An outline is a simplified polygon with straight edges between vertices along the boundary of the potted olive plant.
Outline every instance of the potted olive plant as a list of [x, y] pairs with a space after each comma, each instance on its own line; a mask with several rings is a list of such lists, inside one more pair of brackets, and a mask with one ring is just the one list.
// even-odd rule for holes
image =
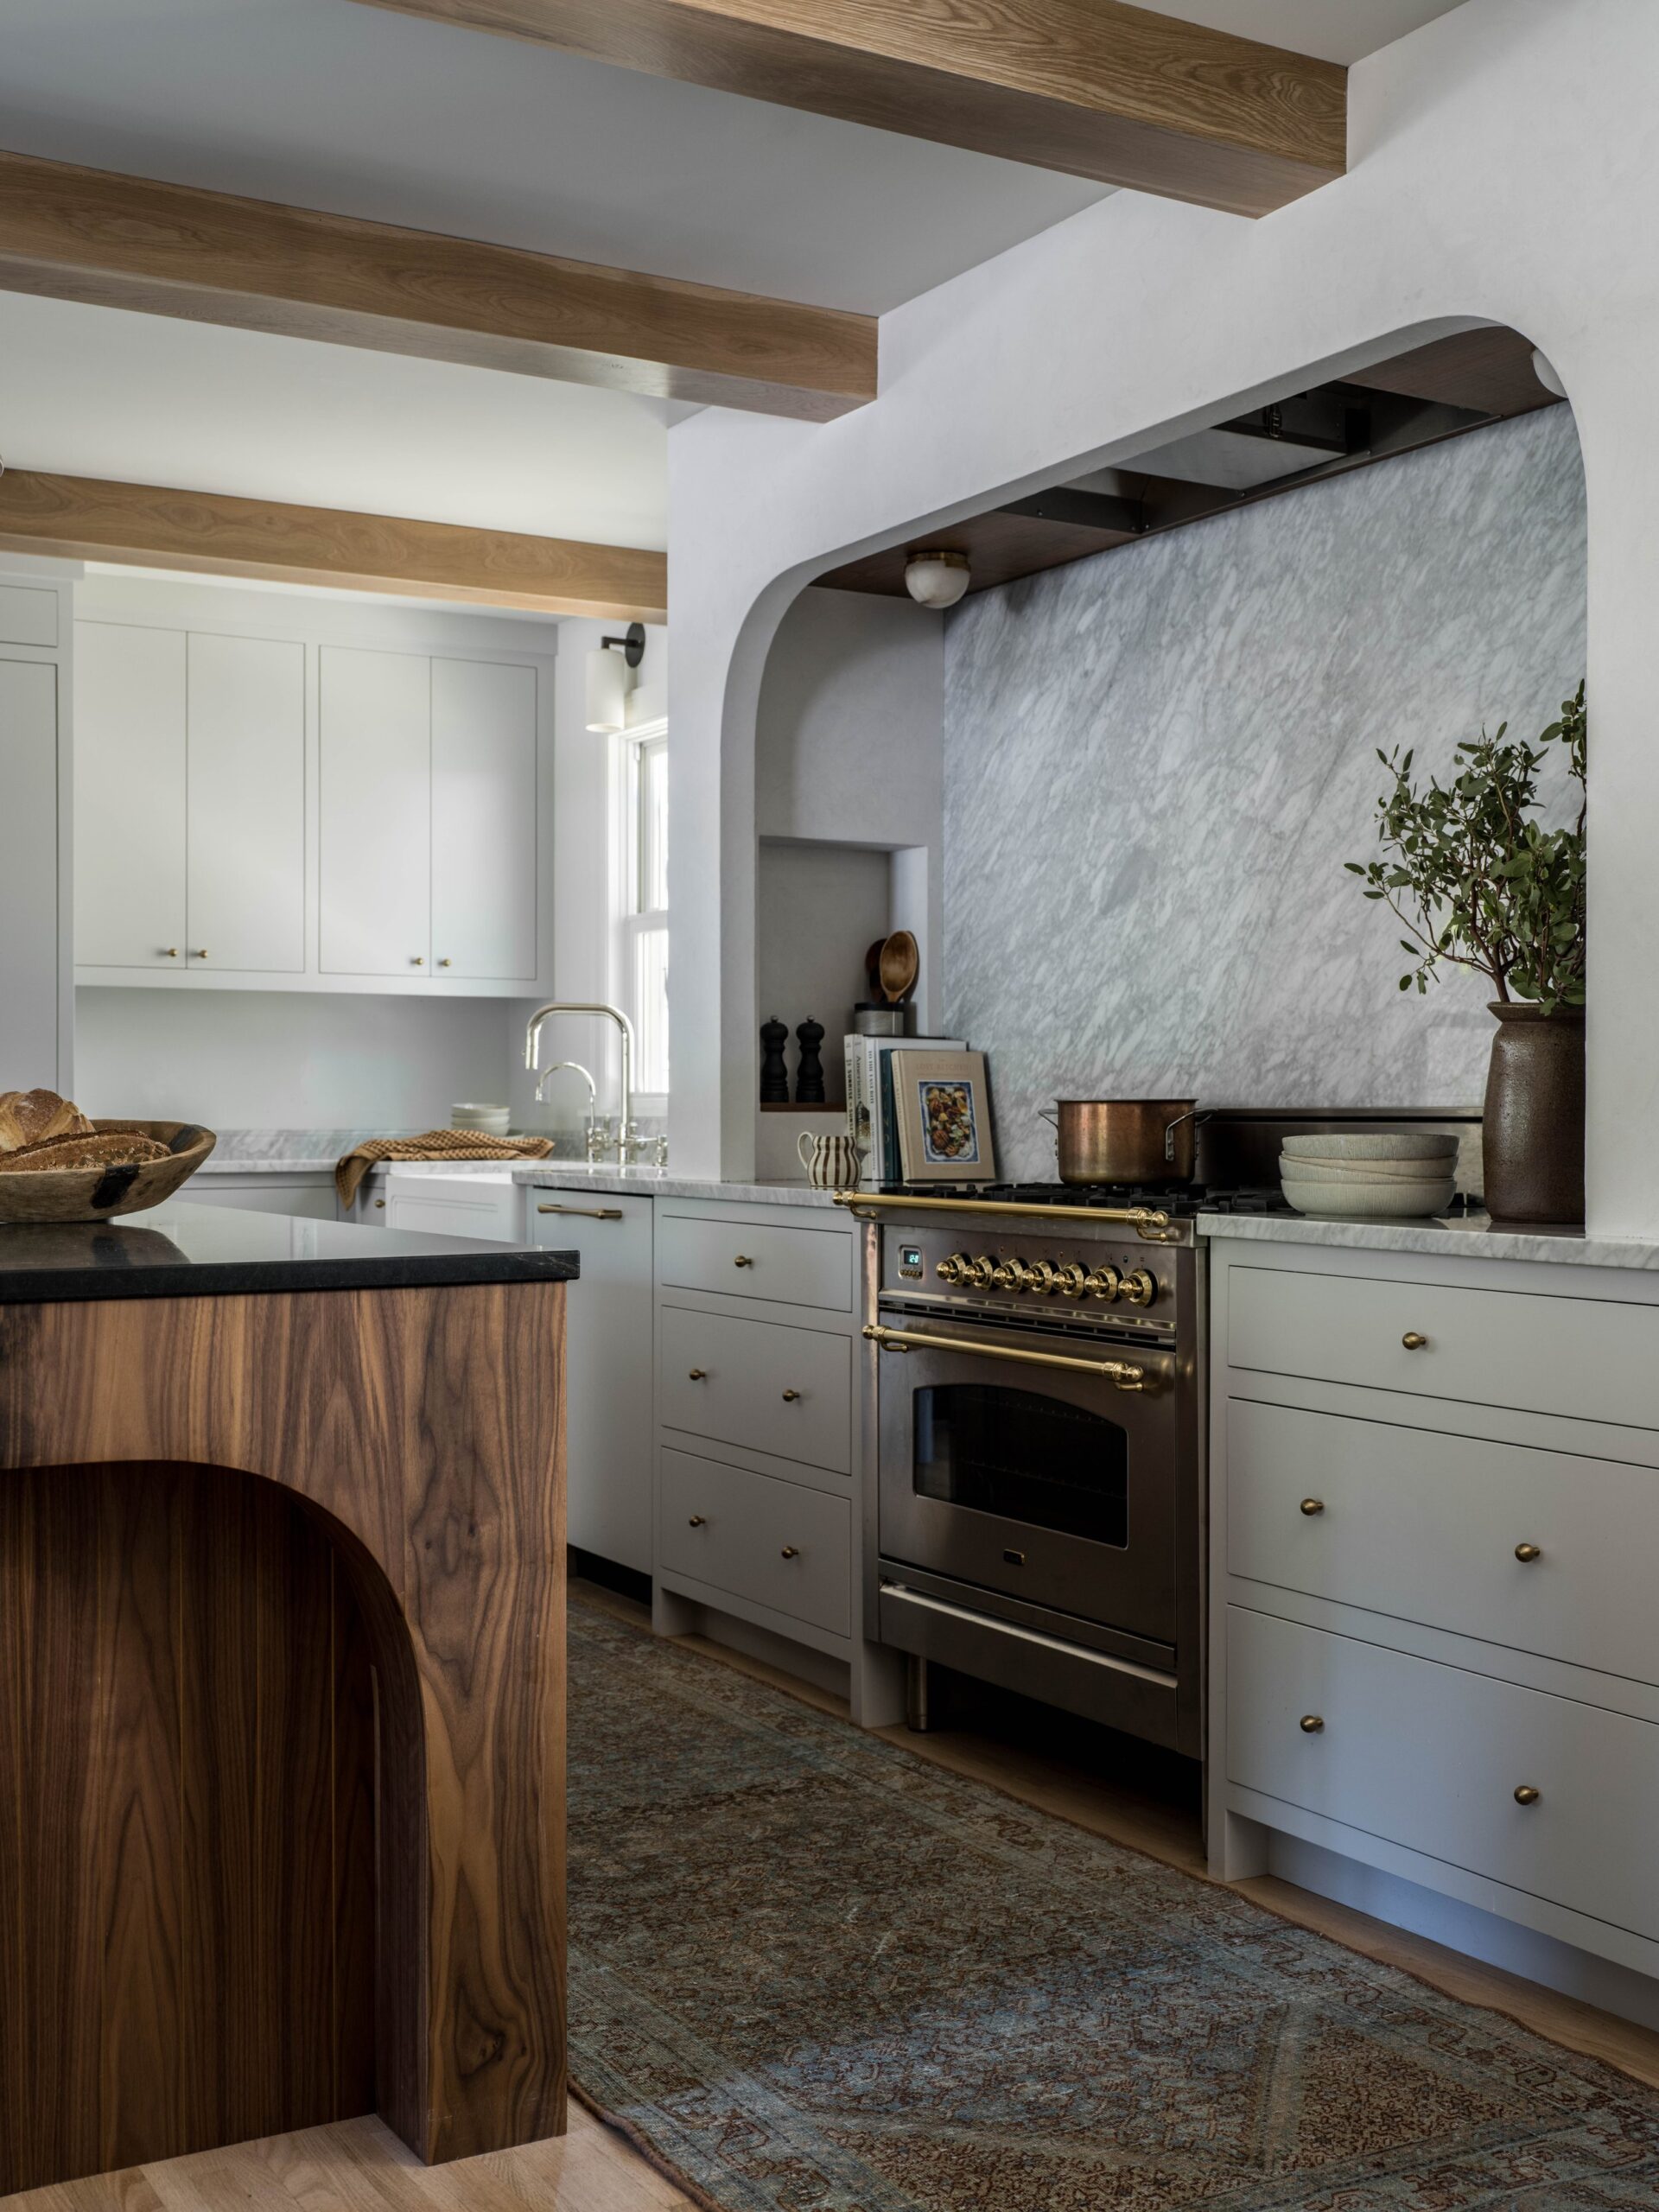
[[[1586, 721], [1583, 683], [1534, 746], [1507, 739], [1507, 726], [1459, 746], [1451, 782], [1413, 785], [1413, 752], [1378, 753], [1395, 785], [1376, 807], [1381, 858], [1344, 865], [1365, 881], [1365, 897], [1385, 903], [1408, 932], [1401, 944], [1414, 963], [1398, 988], [1422, 992], [1442, 960], [1487, 976], [1497, 994], [1490, 1008], [1497, 1020], [1484, 1103], [1484, 1150], [1485, 1201], [1493, 1217], [1516, 1222], [1573, 1224], [1583, 1218]], [[1548, 827], [1537, 812], [1537, 780], [1554, 745], [1562, 746], [1579, 798], [1574, 819]]]

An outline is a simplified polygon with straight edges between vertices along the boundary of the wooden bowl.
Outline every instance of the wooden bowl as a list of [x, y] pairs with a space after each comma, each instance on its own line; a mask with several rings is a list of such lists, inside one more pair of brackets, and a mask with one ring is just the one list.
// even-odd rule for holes
[[174, 1195], [210, 1154], [216, 1142], [215, 1134], [193, 1123], [97, 1119], [92, 1125], [96, 1133], [131, 1133], [156, 1139], [168, 1147], [168, 1156], [136, 1165], [93, 1166], [89, 1168], [21, 1170], [0, 1174], [0, 1223], [99, 1221], [152, 1208]]

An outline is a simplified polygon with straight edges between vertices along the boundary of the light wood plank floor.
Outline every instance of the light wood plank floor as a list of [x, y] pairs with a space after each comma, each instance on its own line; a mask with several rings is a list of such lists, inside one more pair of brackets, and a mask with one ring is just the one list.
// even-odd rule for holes
[[[574, 2103], [565, 2139], [428, 2169], [375, 2118], [362, 2119], [41, 2190], [0, 2200], [3, 2212], [694, 2212], [692, 2202], [627, 2144]], [[1659, 2036], [1269, 1877], [1237, 1885], [1267, 1909], [1411, 1973], [1459, 2000], [1497, 2009], [1567, 2046], [1591, 2054], [1651, 2085], [1659, 2087]], [[1180, 1809], [1048, 1756], [964, 1729], [947, 1727], [919, 1738], [899, 1727], [880, 1732], [922, 1757], [1200, 1876], [1205, 1870], [1198, 1822]], [[692, 1637], [684, 1644], [844, 1718], [842, 1701], [764, 1664]], [[645, 1608], [585, 1584], [583, 1597], [639, 1624], [649, 1620]]]

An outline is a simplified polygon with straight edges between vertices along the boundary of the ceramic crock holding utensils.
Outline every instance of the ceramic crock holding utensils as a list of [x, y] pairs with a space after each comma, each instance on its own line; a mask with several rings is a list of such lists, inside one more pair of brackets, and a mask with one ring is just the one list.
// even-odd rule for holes
[[1154, 1100], [1057, 1099], [1054, 1109], [1039, 1110], [1056, 1126], [1058, 1172], [1060, 1182], [1073, 1185], [1191, 1182], [1194, 1169], [1194, 1134], [1198, 1123], [1206, 1118], [1192, 1098]]

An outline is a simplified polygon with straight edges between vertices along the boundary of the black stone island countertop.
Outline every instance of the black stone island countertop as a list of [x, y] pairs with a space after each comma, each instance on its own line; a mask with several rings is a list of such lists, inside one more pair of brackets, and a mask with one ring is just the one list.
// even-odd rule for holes
[[462, 1237], [361, 1226], [173, 1200], [149, 1211], [108, 1222], [0, 1225], [0, 1304], [569, 1281], [580, 1273], [576, 1253], [528, 1249]]

